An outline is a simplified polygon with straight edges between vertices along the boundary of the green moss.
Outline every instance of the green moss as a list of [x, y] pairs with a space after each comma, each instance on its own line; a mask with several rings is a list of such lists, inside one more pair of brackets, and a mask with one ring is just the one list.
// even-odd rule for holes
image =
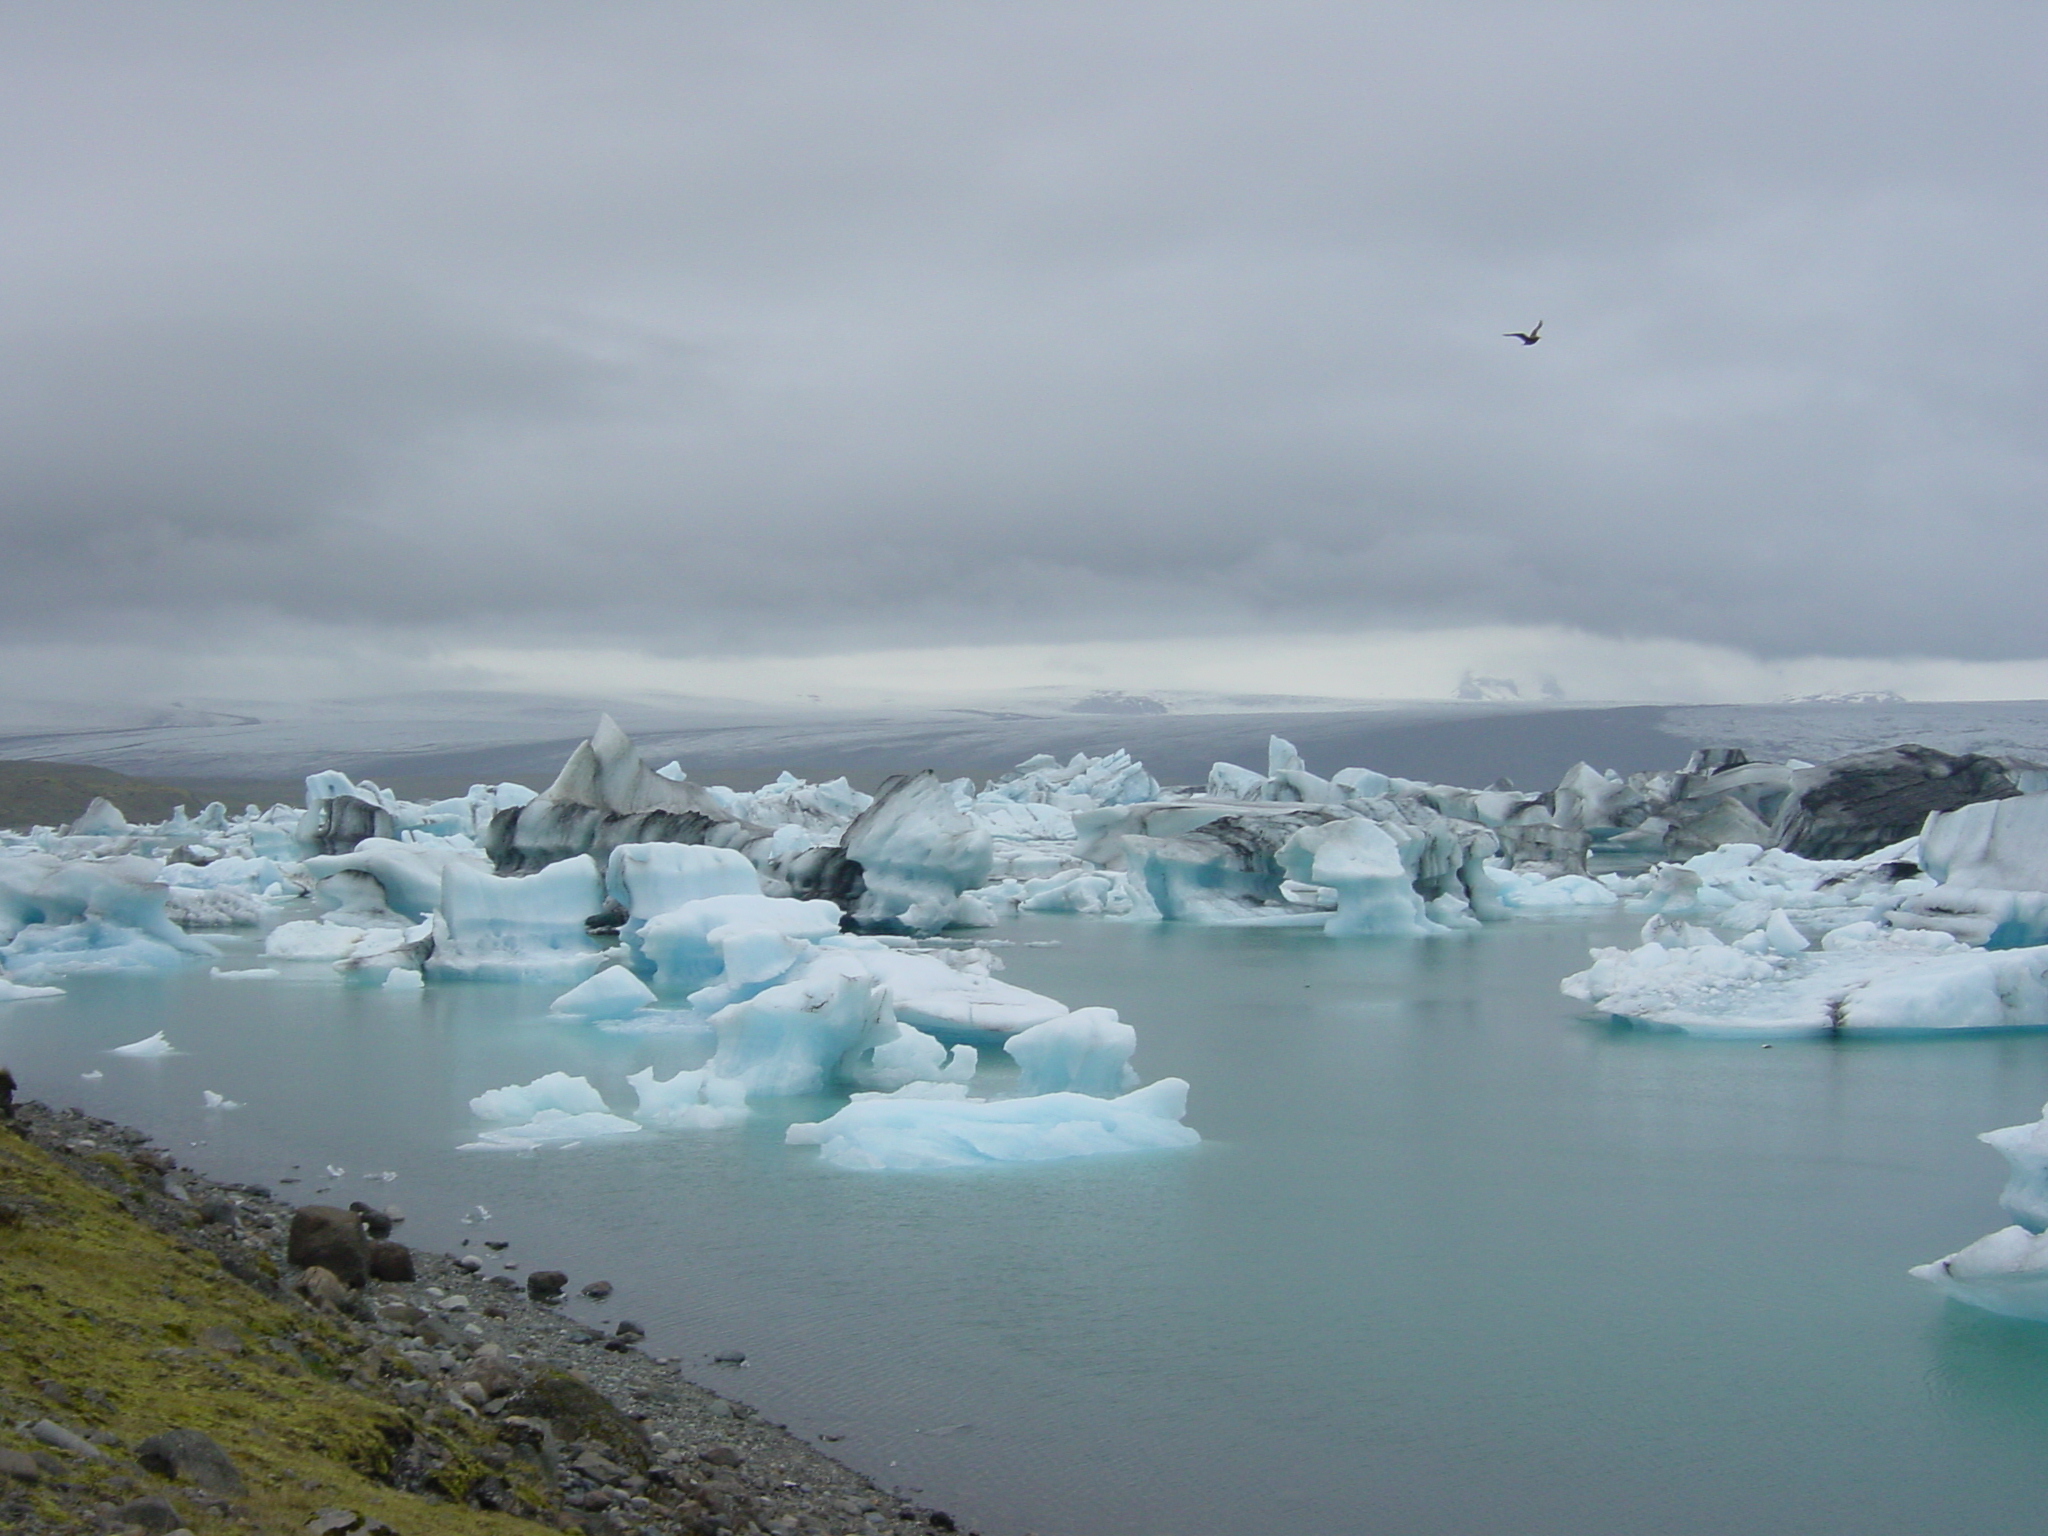
[[[108, 1430], [128, 1446], [171, 1426], [197, 1429], [219, 1442], [243, 1472], [249, 1494], [236, 1505], [260, 1529], [297, 1529], [319, 1508], [346, 1504], [414, 1536], [477, 1536], [538, 1530], [530, 1522], [399, 1492], [379, 1483], [402, 1454], [432, 1468], [431, 1479], [454, 1498], [464, 1497], [489, 1468], [479, 1454], [492, 1432], [474, 1423], [435, 1425], [378, 1397], [340, 1384], [361, 1345], [338, 1325], [297, 1306], [268, 1299], [145, 1225], [24, 1140], [0, 1133], [0, 1201], [26, 1214], [19, 1224], [0, 1226], [0, 1309], [12, 1347], [0, 1352], [0, 1401], [48, 1404], [38, 1384], [54, 1380], [70, 1394], [68, 1406], [43, 1410], [77, 1427]], [[72, 1474], [86, 1489], [120, 1493], [123, 1478], [171, 1493], [195, 1531], [238, 1529], [189, 1505], [177, 1487], [159, 1484], [116, 1456]], [[219, 1324], [232, 1326], [250, 1345], [232, 1356], [192, 1345], [204, 1329]], [[53, 1504], [47, 1518], [60, 1527], [68, 1515]]]

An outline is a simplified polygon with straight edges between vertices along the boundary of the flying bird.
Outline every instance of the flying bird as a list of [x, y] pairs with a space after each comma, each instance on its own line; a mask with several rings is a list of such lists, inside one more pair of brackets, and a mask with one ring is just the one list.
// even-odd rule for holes
[[1502, 333], [1504, 337], [1511, 337], [1520, 341], [1526, 346], [1535, 344], [1539, 341], [1543, 323], [1540, 319], [1528, 332]]

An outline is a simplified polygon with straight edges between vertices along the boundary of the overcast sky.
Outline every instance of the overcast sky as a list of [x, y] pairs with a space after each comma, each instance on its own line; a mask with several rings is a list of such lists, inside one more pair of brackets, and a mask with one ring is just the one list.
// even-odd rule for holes
[[[1034, 656], [1125, 686], [1196, 686], [1164, 658], [1416, 655], [1428, 679], [1468, 666], [1553, 670], [1574, 694], [1628, 692], [1628, 657], [1691, 655], [1707, 670], [1677, 693], [1751, 695], [1776, 676], [1907, 677], [2041, 678], [2048, 653], [2048, 303], [2048, 9], [2039, 5], [1709, 4], [1012, 3], [110, 4], [2, 4], [0, 656], [84, 690], [191, 686], [173, 663], [205, 656], [211, 686], [374, 656], [404, 679], [570, 676], [600, 653], [708, 692], [801, 686], [801, 659], [932, 650], [969, 681], [979, 656]], [[1502, 337], [1543, 320], [1536, 347]]]

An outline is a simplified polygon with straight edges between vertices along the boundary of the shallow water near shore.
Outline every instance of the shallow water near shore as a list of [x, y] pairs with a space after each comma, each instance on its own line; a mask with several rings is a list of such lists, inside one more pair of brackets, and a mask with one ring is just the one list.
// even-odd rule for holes
[[[623, 1035], [549, 1019], [550, 989], [455, 985], [400, 995], [313, 981], [83, 980], [64, 999], [0, 1007], [0, 1051], [31, 1096], [136, 1123], [195, 1166], [299, 1198], [398, 1202], [420, 1247], [509, 1239], [507, 1258], [617, 1285], [590, 1320], [632, 1318], [692, 1376], [746, 1400], [862, 1469], [997, 1536], [1196, 1536], [1258, 1528], [1399, 1533], [1919, 1532], [1938, 1522], [2013, 1528], [2036, 1517], [2048, 1421], [2048, 1330], [1947, 1307], [1903, 1272], [1997, 1227], [2002, 1162], [1974, 1134], [2035, 1117], [2048, 1093], [2048, 1034], [1884, 1041], [1706, 1041], [1607, 1028], [1580, 1019], [1556, 980], [1631, 925], [1612, 920], [1525, 922], [1444, 940], [1333, 942], [1313, 933], [1039, 920], [1006, 925], [997, 936], [1058, 946], [1004, 948], [1005, 978], [1079, 1005], [1110, 1004], [1139, 1028], [1141, 1074], [1189, 1079], [1195, 1151], [941, 1176], [845, 1173], [780, 1140], [784, 1124], [829, 1112], [833, 1101], [792, 1102], [731, 1133], [648, 1133], [530, 1155], [463, 1151], [472, 1094], [557, 1069], [586, 1074], [629, 1112], [626, 1073], [696, 1064], [700, 1034]], [[139, 1062], [102, 1053], [161, 1027], [184, 1054]], [[206, 1088], [247, 1107], [204, 1111]]]

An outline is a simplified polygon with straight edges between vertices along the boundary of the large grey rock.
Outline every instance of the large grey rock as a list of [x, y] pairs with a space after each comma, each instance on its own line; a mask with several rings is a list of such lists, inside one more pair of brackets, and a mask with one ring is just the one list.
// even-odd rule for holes
[[1779, 814], [1774, 840], [1777, 845], [1804, 857], [1820, 859], [1857, 859], [1918, 833], [1929, 814], [1979, 802], [2009, 798], [2020, 792], [2003, 763], [1976, 753], [1954, 755], [1914, 743], [1847, 757], [1794, 773], [1792, 789]]
[[147, 1470], [177, 1481], [190, 1482], [219, 1495], [240, 1496], [246, 1489], [238, 1469], [219, 1444], [200, 1431], [176, 1427], [146, 1439], [136, 1447], [136, 1458]]
[[294, 1211], [287, 1242], [287, 1261], [302, 1268], [323, 1267], [350, 1288], [361, 1288], [369, 1277], [370, 1245], [360, 1213], [329, 1206], [311, 1205]]
[[185, 1522], [170, 1501], [160, 1496], [146, 1496], [132, 1501], [115, 1509], [111, 1518], [118, 1524], [143, 1530], [157, 1536], [163, 1536], [182, 1527]]

